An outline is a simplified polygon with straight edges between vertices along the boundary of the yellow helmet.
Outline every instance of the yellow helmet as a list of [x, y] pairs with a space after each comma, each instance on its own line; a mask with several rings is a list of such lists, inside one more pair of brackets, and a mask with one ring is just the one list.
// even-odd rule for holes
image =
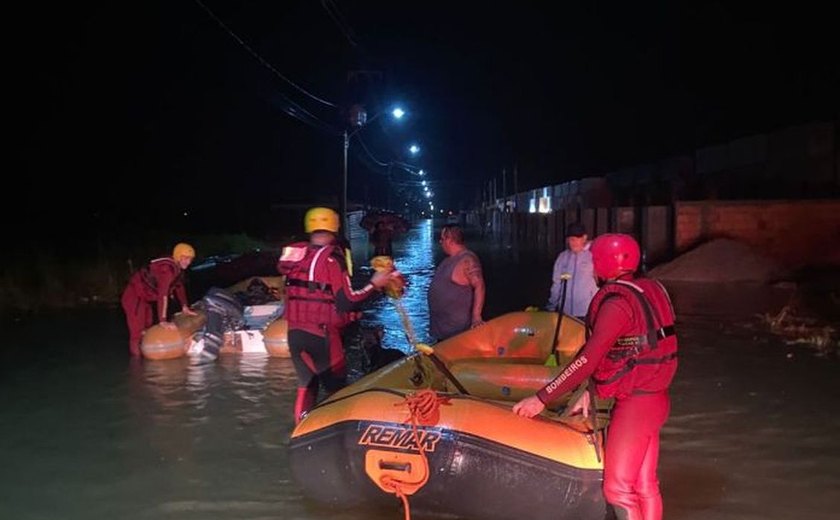
[[339, 228], [339, 216], [336, 212], [329, 208], [321, 207], [315, 207], [308, 210], [305, 216], [304, 221], [305, 233], [311, 233], [317, 231], [328, 231], [333, 233], [337, 233]]
[[194, 248], [190, 245], [182, 242], [175, 245], [173, 249], [172, 258], [177, 261], [183, 256], [186, 256], [191, 258], [195, 258], [195, 252]]

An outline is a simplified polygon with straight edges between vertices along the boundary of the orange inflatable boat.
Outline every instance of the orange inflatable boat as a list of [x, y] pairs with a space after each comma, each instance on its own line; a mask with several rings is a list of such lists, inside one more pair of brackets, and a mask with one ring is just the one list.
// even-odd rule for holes
[[[243, 306], [245, 326], [240, 330], [225, 332], [224, 343], [218, 354], [245, 353], [267, 353], [274, 357], [289, 357], [286, 322], [284, 318], [275, 318], [278, 311], [282, 312], [283, 300], [283, 277], [252, 277], [226, 289], [231, 293], [242, 292], [257, 279], [277, 292], [279, 300], [268, 304]], [[199, 333], [207, 324], [207, 316], [205, 311], [197, 306], [193, 309], [197, 314], [193, 316], [177, 313], [172, 320], [176, 328], [167, 328], [157, 324], [149, 328], [144, 334], [140, 349], [145, 359], [164, 360], [199, 355], [203, 347]]]
[[[310, 412], [294, 429], [290, 443], [290, 458], [293, 475], [308, 497], [336, 507], [393, 502], [398, 495], [412, 510], [486, 520], [547, 519], [603, 520], [607, 511], [601, 491], [603, 470], [602, 429], [579, 416], [569, 418], [562, 413], [571, 396], [563, 396], [538, 418], [526, 419], [511, 413], [515, 402], [534, 393], [561, 372], [584, 342], [584, 324], [573, 318], [563, 316], [555, 350], [551, 348], [558, 314], [545, 312], [514, 312], [494, 319], [481, 326], [439, 343], [434, 348], [402, 358], [330, 396]], [[559, 366], [545, 365], [553, 350], [558, 352]], [[598, 402], [601, 411], [610, 404]]]

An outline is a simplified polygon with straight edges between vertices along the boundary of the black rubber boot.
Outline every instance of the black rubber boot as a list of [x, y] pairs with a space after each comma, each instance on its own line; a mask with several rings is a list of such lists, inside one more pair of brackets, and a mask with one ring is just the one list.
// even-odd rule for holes
[[613, 506], [614, 511], [616, 520], [630, 520], [630, 516], [628, 511], [624, 507], [618, 506]]

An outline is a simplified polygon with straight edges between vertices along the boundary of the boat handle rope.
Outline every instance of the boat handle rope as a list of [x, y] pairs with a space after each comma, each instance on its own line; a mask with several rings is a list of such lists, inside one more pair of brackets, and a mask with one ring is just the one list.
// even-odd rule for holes
[[427, 356], [448, 381], [452, 383], [459, 392], [464, 395], [470, 395], [468, 391], [448, 368], [443, 360], [440, 359], [435, 352], [433, 347], [422, 343], [417, 343], [415, 346], [416, 350]]
[[[461, 393], [465, 395], [470, 395], [467, 390], [448, 368], [443, 360], [435, 353], [434, 348], [424, 343], [418, 343], [414, 331], [411, 321], [405, 308], [400, 299], [394, 298], [392, 300], [401, 322], [406, 339], [410, 346], [415, 350], [427, 356], [448, 381]], [[419, 357], [418, 362], [419, 367]]]
[[435, 422], [440, 404], [448, 400], [440, 396], [432, 389], [423, 389], [411, 394], [406, 395], [404, 401], [395, 404], [395, 406], [407, 406], [410, 414], [409, 419], [412, 426], [412, 434], [424, 467], [423, 474], [423, 479], [419, 482], [409, 484], [410, 490], [403, 489], [405, 483], [390, 475], [383, 475], [380, 480], [382, 487], [393, 493], [402, 501], [404, 508], [404, 520], [411, 520], [410, 507], [408, 495], [423, 487], [428, 480], [429, 474], [428, 460], [419, 433], [418, 424], [429, 424]]

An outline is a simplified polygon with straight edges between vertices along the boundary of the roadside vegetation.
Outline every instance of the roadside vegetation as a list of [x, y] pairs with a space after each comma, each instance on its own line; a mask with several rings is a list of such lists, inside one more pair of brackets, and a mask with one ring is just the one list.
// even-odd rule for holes
[[121, 293], [131, 274], [152, 259], [170, 254], [172, 246], [179, 241], [191, 242], [197, 252], [196, 265], [208, 257], [241, 254], [252, 251], [270, 249], [273, 245], [244, 234], [208, 234], [176, 237], [151, 233], [144, 236], [134, 236], [131, 243], [105, 243], [101, 241], [75, 245], [72, 251], [43, 244], [23, 249], [7, 257], [0, 271], [0, 312], [33, 311], [49, 308], [66, 308], [84, 305], [118, 305]]

